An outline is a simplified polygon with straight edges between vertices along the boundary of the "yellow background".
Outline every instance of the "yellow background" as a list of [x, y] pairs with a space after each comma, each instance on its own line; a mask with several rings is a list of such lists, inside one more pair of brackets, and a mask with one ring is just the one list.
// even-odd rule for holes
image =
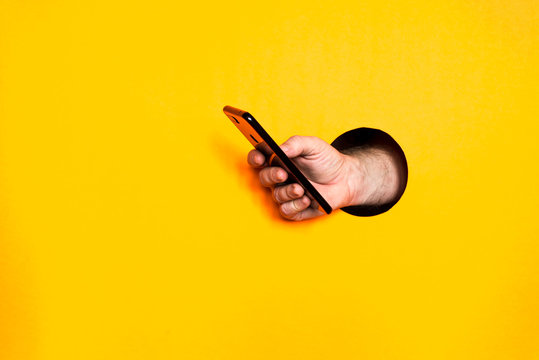
[[[0, 1], [0, 359], [539, 359], [539, 239], [538, 11], [537, 1], [338, 1], [270, 2]], [[244, 161], [250, 146], [220, 110], [227, 104], [251, 111], [280, 144], [293, 134], [318, 136], [329, 142], [344, 131], [365, 125], [387, 131], [401, 144], [408, 158], [410, 178], [402, 200], [388, 213], [372, 218], [356, 218], [341, 212], [314, 221], [294, 223], [281, 220], [267, 193]]]

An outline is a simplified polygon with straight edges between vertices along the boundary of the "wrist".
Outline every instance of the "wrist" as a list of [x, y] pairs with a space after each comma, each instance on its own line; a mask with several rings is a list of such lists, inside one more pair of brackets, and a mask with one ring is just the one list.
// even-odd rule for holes
[[359, 158], [357, 152], [354, 154], [349, 154], [343, 153], [345, 160], [347, 172], [346, 173], [345, 188], [347, 189], [345, 198], [341, 207], [354, 206], [363, 204], [365, 200], [367, 189], [365, 185], [366, 181], [365, 177], [366, 173], [365, 165]]
[[382, 205], [393, 201], [397, 195], [399, 185], [397, 168], [390, 154], [381, 149], [364, 147], [365, 148], [358, 148], [343, 152], [346, 165], [346, 186], [347, 190], [341, 207], [352, 206], [363, 206]]

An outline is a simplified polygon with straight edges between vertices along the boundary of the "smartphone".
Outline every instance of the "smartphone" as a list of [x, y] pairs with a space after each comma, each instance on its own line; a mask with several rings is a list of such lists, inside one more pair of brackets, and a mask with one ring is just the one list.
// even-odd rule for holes
[[275, 142], [255, 119], [250, 113], [230, 106], [225, 106], [223, 110], [225, 114], [242, 133], [255, 148], [263, 153], [271, 166], [279, 166], [285, 169], [293, 180], [303, 187], [307, 196], [318, 203], [318, 208], [325, 213], [330, 214], [332, 210], [331, 206], [327, 202], [311, 183], [297, 167], [285, 154]]

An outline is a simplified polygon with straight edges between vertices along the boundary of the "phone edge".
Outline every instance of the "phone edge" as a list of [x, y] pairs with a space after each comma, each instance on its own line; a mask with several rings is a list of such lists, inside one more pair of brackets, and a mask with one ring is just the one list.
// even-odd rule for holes
[[[248, 121], [273, 151], [278, 158], [288, 167], [292, 174], [297, 178], [299, 174], [298, 182], [307, 187], [307, 191], [313, 196], [325, 213], [329, 215], [334, 210], [327, 201], [305, 176], [280, 148], [271, 137], [249, 112], [234, 108], [232, 108], [241, 111], [241, 116], [244, 120]], [[291, 169], [297, 170], [295, 172]]]

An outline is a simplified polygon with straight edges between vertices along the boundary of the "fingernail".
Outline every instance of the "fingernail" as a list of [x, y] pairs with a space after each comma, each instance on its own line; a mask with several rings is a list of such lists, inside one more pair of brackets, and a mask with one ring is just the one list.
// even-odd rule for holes
[[281, 148], [282, 151], [286, 153], [289, 149], [290, 148], [286, 145], [282, 145]]

